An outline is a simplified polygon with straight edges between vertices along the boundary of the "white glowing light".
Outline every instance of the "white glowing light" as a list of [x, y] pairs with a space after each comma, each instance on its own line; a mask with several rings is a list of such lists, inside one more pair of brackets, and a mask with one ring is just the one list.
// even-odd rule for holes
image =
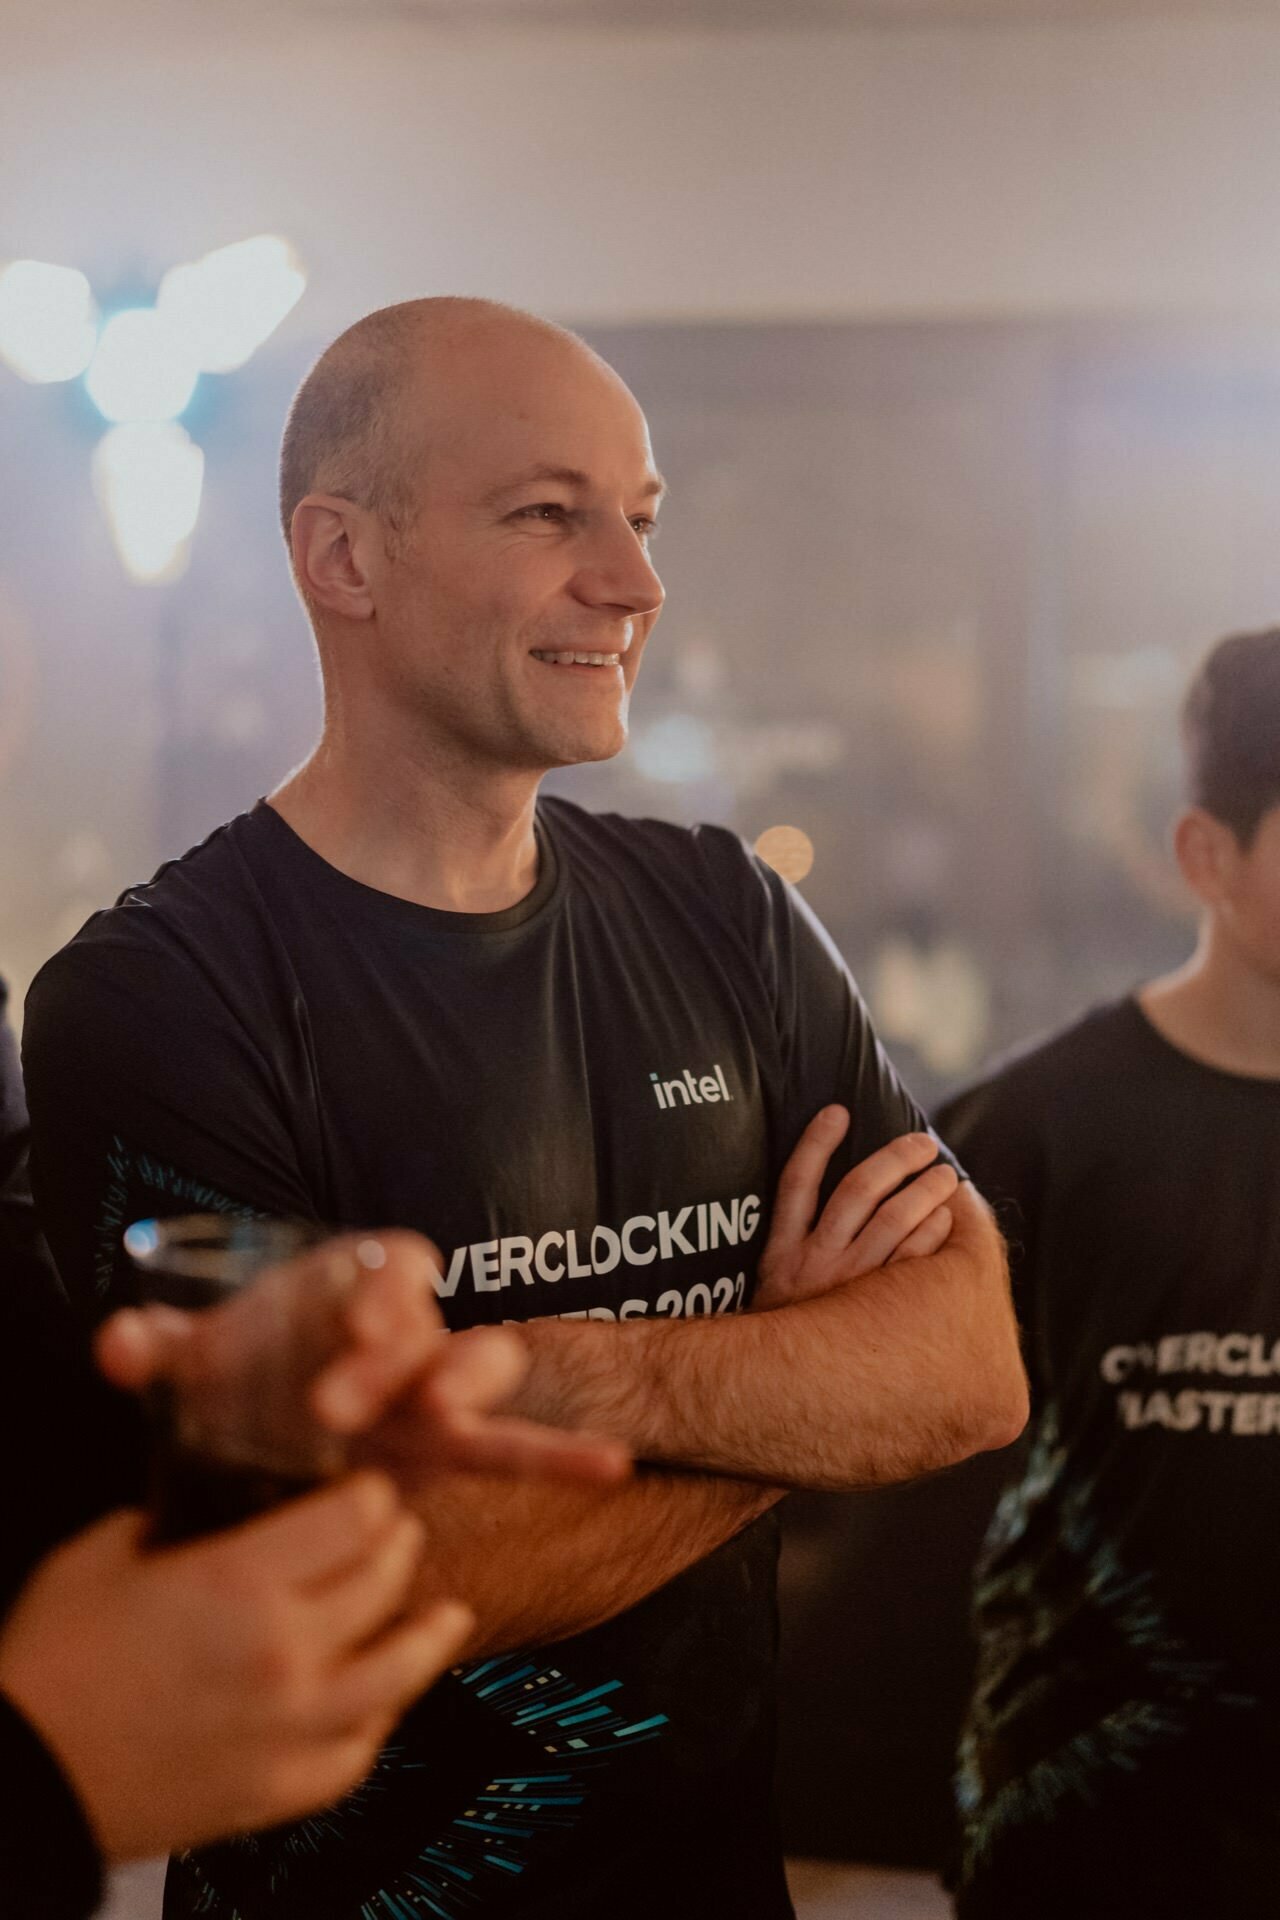
[[264, 234], [217, 249], [196, 262], [175, 267], [164, 276], [157, 298], [157, 309], [181, 337], [200, 369], [223, 374], [239, 368], [278, 326], [300, 298], [307, 280], [289, 243], [275, 235]]
[[[165, 274], [154, 307], [119, 311], [100, 329], [89, 283], [79, 271], [30, 260], [13, 261], [0, 271], [0, 358], [28, 382], [52, 382], [80, 377], [99, 411], [112, 425], [92, 459], [95, 486], [127, 572], [139, 581], [175, 579], [185, 566], [202, 490], [204, 455], [176, 421], [189, 405], [202, 372], [227, 373], [242, 365], [290, 312], [305, 288], [305, 275], [290, 245], [278, 236], [263, 234], [221, 248]], [[236, 728], [257, 727], [257, 715], [234, 714]]]
[[183, 335], [154, 309], [132, 309], [116, 313], [104, 327], [84, 381], [92, 399], [105, 418], [116, 423], [157, 423], [175, 419], [189, 405], [198, 377], [199, 367]]
[[172, 422], [118, 425], [105, 435], [95, 451], [93, 463], [95, 485], [126, 571], [137, 581], [152, 582], [176, 578], [187, 562], [187, 544], [198, 517], [205, 456], [182, 427]]
[[77, 270], [23, 258], [12, 262], [0, 274], [0, 357], [23, 379], [34, 384], [77, 378], [91, 361], [96, 339], [96, 316], [91, 290], [86, 277]]

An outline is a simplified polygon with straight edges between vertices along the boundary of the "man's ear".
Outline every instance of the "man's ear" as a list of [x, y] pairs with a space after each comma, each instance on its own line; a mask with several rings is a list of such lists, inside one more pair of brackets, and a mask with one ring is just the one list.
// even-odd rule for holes
[[1185, 810], [1176, 821], [1173, 838], [1174, 850], [1183, 878], [1202, 904], [1211, 908], [1219, 905], [1230, 889], [1233, 867], [1233, 856], [1239, 856], [1239, 846], [1230, 827], [1203, 809], [1193, 806]]
[[298, 586], [305, 600], [349, 620], [369, 620], [375, 611], [371, 574], [373, 561], [385, 551], [372, 513], [341, 496], [315, 493], [305, 496], [295, 509], [291, 524], [291, 553]]

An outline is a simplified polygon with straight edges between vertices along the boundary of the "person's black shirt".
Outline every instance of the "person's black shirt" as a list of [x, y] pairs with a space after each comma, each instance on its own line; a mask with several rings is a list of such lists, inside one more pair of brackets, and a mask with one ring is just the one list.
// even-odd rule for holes
[[[104, 1422], [119, 1436], [112, 1397], [95, 1372], [37, 1227], [27, 1177], [28, 1124], [16, 1043], [7, 1018], [8, 991], [0, 980], [0, 1441], [4, 1462], [4, 1526], [0, 1536], [0, 1632], [9, 1606], [43, 1553], [108, 1504], [109, 1485], [94, 1463], [103, 1456]], [[102, 1892], [101, 1862], [87, 1818], [55, 1758], [19, 1710], [0, 1692], [0, 1777], [6, 1785], [0, 1823], [0, 1912], [27, 1920], [83, 1920], [98, 1906]]]
[[0, 1692], [0, 1779], [4, 1780], [5, 1802], [0, 1824], [0, 1911], [13, 1920], [88, 1920], [102, 1902], [102, 1867], [96, 1841], [77, 1796], [43, 1739], [7, 1697]]
[[[512, 910], [479, 916], [431, 910], [361, 885], [324, 862], [264, 803], [95, 919], [39, 976], [27, 1004], [26, 1055], [37, 1201], [68, 1288], [104, 1309], [124, 1288], [119, 1233], [133, 1216], [236, 1204], [348, 1226], [404, 1225], [426, 1231], [442, 1249], [441, 1306], [452, 1326], [560, 1313], [617, 1319], [738, 1311], [750, 1304], [776, 1175], [802, 1127], [824, 1103], [845, 1101], [854, 1120], [834, 1174], [922, 1120], [881, 1052], [848, 972], [799, 897], [726, 832], [591, 816], [560, 800], [539, 805], [539, 879]], [[475, 1664], [440, 1684], [410, 1716], [368, 1783], [332, 1814], [281, 1835], [185, 1860], [170, 1877], [170, 1913], [387, 1920], [484, 1912], [532, 1916], [781, 1916], [790, 1913], [769, 1807], [776, 1528], [764, 1520], [613, 1622], [558, 1645]]]
[[979, 1669], [957, 1777], [965, 1835], [960, 1914], [999, 1917], [1180, 1913], [1241, 1919], [1272, 1912], [1280, 1806], [1280, 1650], [1272, 1582], [1277, 1568], [1274, 1517], [1280, 1506], [1280, 1081], [1244, 1078], [1198, 1063], [1167, 1042], [1128, 998], [1027, 1053], [944, 1108], [938, 1123], [1007, 1230], [1035, 1407], [1025, 1476], [1002, 1499], [975, 1587]]
[[[4, 1463], [4, 1527], [0, 1531], [0, 1611], [7, 1607], [35, 1563], [53, 1546], [112, 1507], [139, 1495], [142, 1459], [137, 1409], [132, 1400], [108, 1387], [92, 1361], [86, 1329], [72, 1309], [36, 1220], [28, 1176], [29, 1125], [16, 1042], [7, 1018], [7, 988], [0, 981], [0, 1450]], [[66, 1092], [66, 1117], [69, 1123], [75, 1110], [75, 1091]]]

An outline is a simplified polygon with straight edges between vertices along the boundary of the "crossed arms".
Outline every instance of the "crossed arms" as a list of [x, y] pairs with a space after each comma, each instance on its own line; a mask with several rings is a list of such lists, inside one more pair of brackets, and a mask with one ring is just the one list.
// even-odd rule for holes
[[[907, 1135], [854, 1168], [817, 1215], [822, 1171], [849, 1123], [843, 1108], [823, 1108], [807, 1129], [781, 1180], [754, 1312], [691, 1322], [531, 1322], [522, 1331], [533, 1364], [513, 1411], [560, 1426], [580, 1425], [617, 1435], [649, 1466], [625, 1486], [513, 1485], [482, 1472], [442, 1472], [437, 1458], [416, 1481], [412, 1447], [401, 1449], [398, 1478], [426, 1531], [424, 1588], [466, 1600], [479, 1619], [473, 1651], [491, 1652], [566, 1638], [629, 1608], [749, 1524], [789, 1487], [857, 1488], [932, 1471], [1013, 1438], [1026, 1417], [1025, 1389], [999, 1237], [981, 1202], [944, 1167], [921, 1173], [936, 1151], [929, 1140]], [[172, 1146], [173, 1157], [267, 1210], [298, 1213], [311, 1205], [306, 1175], [290, 1156], [290, 1133], [252, 1080], [231, 1020], [202, 1019], [210, 1061], [195, 1122], [184, 1120], [191, 1089], [146, 1023], [115, 1017], [116, 1007], [58, 994], [30, 1017], [32, 1115], [45, 1193], [37, 1192], [63, 1272], [91, 1284], [88, 1223], [114, 1089], [130, 1090], [130, 1132]], [[72, 1076], [97, 1087], [70, 1110], [59, 1092]], [[143, 1061], [113, 1035], [144, 1037]], [[113, 992], [134, 978], [116, 971]]]
[[[983, 1202], [941, 1164], [921, 1173], [921, 1156], [934, 1157], [929, 1136], [905, 1135], [854, 1167], [813, 1222], [820, 1176], [848, 1121], [841, 1108], [828, 1108], [808, 1127], [782, 1178], [756, 1308], [746, 1315], [679, 1322], [635, 1321], [620, 1326], [537, 1320], [522, 1329], [535, 1360], [522, 1408], [540, 1418], [599, 1429], [619, 1437], [644, 1459], [791, 1487], [847, 1491], [908, 1479], [1014, 1440], [1026, 1420], [1026, 1395], [1000, 1237]], [[934, 1252], [911, 1243], [934, 1194], [950, 1218], [950, 1232]], [[913, 1183], [895, 1198], [885, 1197], [902, 1178]]]
[[[999, 1240], [976, 1196], [959, 1185], [928, 1135], [903, 1135], [852, 1168], [815, 1219], [821, 1177], [849, 1122], [843, 1108], [825, 1108], [805, 1131], [781, 1179], [754, 1312], [709, 1320], [610, 1324], [537, 1321], [516, 1330], [481, 1329], [441, 1340], [425, 1245], [411, 1236], [387, 1236], [398, 1258], [372, 1324], [372, 1343], [319, 1383], [317, 1402], [329, 1425], [352, 1433], [355, 1460], [391, 1471], [425, 1528], [426, 1546], [414, 1600], [461, 1596], [477, 1616], [471, 1654], [564, 1638], [623, 1612], [757, 1518], [790, 1486], [845, 1489], [909, 1478], [1013, 1438], [1024, 1416], [1024, 1392]], [[167, 1368], [234, 1372], [238, 1357], [235, 1308], [174, 1331]], [[617, 1452], [551, 1429], [553, 1424], [612, 1434], [657, 1469], [620, 1485]], [[114, 1378], [131, 1379], [127, 1314], [111, 1324]], [[495, 1421], [486, 1411], [529, 1368], [511, 1418]], [[315, 1261], [279, 1274], [280, 1287], [315, 1286]]]
[[750, 1523], [792, 1487], [854, 1489], [917, 1476], [1013, 1440], [1026, 1420], [1026, 1393], [1001, 1241], [984, 1204], [943, 1165], [920, 1171], [936, 1150], [927, 1136], [903, 1136], [851, 1170], [814, 1222], [821, 1172], [849, 1122], [843, 1108], [827, 1108], [809, 1126], [783, 1174], [755, 1312], [672, 1324], [535, 1321], [522, 1327], [533, 1365], [515, 1404], [527, 1416], [614, 1433], [646, 1461], [698, 1471], [643, 1473], [630, 1484], [603, 1490], [439, 1476], [408, 1496], [426, 1527], [424, 1594], [459, 1594], [480, 1621], [470, 1652], [485, 1653], [568, 1637], [628, 1609]]

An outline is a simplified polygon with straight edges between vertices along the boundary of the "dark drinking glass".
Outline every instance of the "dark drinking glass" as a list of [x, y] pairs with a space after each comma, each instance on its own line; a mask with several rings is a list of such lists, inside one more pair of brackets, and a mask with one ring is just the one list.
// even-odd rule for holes
[[303, 1286], [287, 1265], [325, 1237], [314, 1223], [213, 1213], [137, 1222], [125, 1233], [125, 1245], [136, 1269], [140, 1304], [158, 1304], [214, 1316], [200, 1328], [201, 1339], [178, 1351], [173, 1368], [147, 1393], [152, 1432], [149, 1502], [153, 1542], [172, 1543], [229, 1527], [301, 1493], [343, 1469], [344, 1445], [319, 1425], [309, 1406], [308, 1386], [330, 1354], [334, 1319], [323, 1272], [309, 1273]]

